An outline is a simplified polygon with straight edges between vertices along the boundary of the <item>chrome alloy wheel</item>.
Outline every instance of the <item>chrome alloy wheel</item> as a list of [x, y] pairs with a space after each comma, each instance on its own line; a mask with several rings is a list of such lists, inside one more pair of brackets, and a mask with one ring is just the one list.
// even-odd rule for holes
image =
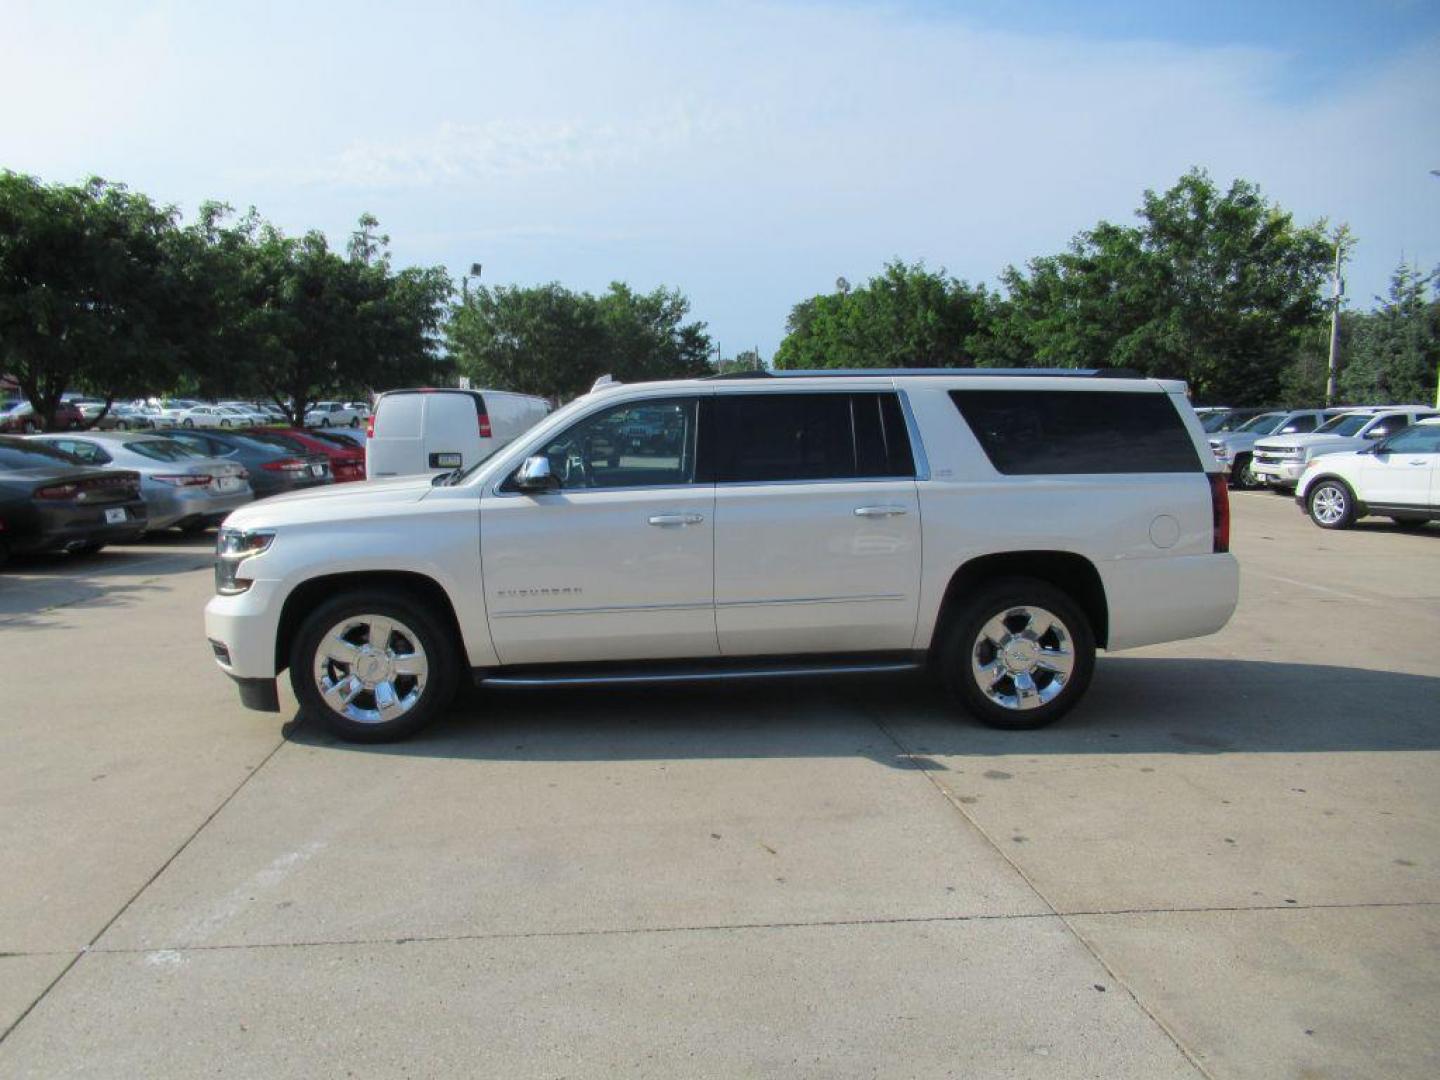
[[331, 626], [322, 639], [314, 657], [314, 681], [323, 700], [336, 713], [356, 723], [374, 724], [395, 720], [413, 709], [423, 696], [429, 673], [428, 660], [416, 634], [401, 621], [375, 614], [357, 614]]
[[1337, 485], [1326, 483], [1316, 490], [1311, 500], [1312, 513], [1318, 522], [1327, 526], [1336, 525], [1344, 519], [1348, 509], [1346, 492]]
[[992, 702], [1008, 710], [1025, 711], [1045, 705], [1060, 695], [1070, 681], [1075, 665], [1074, 643], [1070, 631], [1055, 614], [1039, 606], [1023, 605], [1006, 609], [987, 621], [982, 627], [971, 648], [971, 671], [977, 687]]

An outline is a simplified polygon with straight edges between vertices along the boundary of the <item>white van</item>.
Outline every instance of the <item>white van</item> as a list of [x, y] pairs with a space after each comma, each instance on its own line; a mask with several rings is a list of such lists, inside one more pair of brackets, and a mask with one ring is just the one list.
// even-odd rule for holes
[[367, 477], [371, 479], [447, 471], [469, 467], [533, 426], [551, 411], [543, 398], [501, 391], [444, 388], [391, 390], [379, 396], [369, 423], [366, 450]]

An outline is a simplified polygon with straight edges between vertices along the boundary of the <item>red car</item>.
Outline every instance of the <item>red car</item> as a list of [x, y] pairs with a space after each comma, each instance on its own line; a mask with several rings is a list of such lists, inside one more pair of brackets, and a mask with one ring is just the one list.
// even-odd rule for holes
[[[32, 434], [42, 431], [40, 420], [27, 400], [15, 402], [0, 403], [0, 433], [15, 434]], [[69, 402], [61, 402], [56, 409], [54, 431], [76, 430], [83, 426], [84, 419], [79, 409]]]
[[331, 441], [319, 438], [307, 431], [301, 429], [264, 427], [247, 429], [241, 432], [249, 438], [282, 447], [293, 452], [322, 453], [328, 458], [335, 484], [350, 481], [362, 481], [366, 479], [365, 453], [361, 448], [348, 448]]

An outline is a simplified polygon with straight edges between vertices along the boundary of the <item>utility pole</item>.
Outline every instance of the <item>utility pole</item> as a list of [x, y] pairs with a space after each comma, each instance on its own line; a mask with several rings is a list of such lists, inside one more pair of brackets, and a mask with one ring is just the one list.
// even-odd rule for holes
[[1328, 370], [1325, 399], [1325, 404], [1329, 406], [1334, 404], [1338, 391], [1340, 328], [1340, 311], [1344, 288], [1341, 270], [1344, 253], [1349, 241], [1348, 226], [1341, 225], [1335, 235], [1335, 256], [1332, 280], [1332, 306], [1329, 347]]

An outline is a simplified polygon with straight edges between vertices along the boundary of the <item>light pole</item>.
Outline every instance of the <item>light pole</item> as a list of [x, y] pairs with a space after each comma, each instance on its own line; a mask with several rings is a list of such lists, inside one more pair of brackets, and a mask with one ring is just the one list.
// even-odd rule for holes
[[[1436, 406], [1440, 408], [1440, 363], [1437, 363], [1436, 401]], [[1440, 179], [1440, 169], [1430, 169], [1430, 175]]]
[[478, 282], [482, 273], [482, 263], [471, 263], [469, 273], [462, 275], [462, 301], [468, 304], [468, 283], [471, 277], [475, 278]]
[[1332, 305], [1327, 378], [1325, 401], [1326, 406], [1333, 405], [1338, 392], [1338, 380], [1340, 333], [1340, 312], [1344, 286], [1341, 274], [1342, 261], [1350, 239], [1348, 226], [1342, 224], [1335, 233], [1335, 255], [1332, 279]]

